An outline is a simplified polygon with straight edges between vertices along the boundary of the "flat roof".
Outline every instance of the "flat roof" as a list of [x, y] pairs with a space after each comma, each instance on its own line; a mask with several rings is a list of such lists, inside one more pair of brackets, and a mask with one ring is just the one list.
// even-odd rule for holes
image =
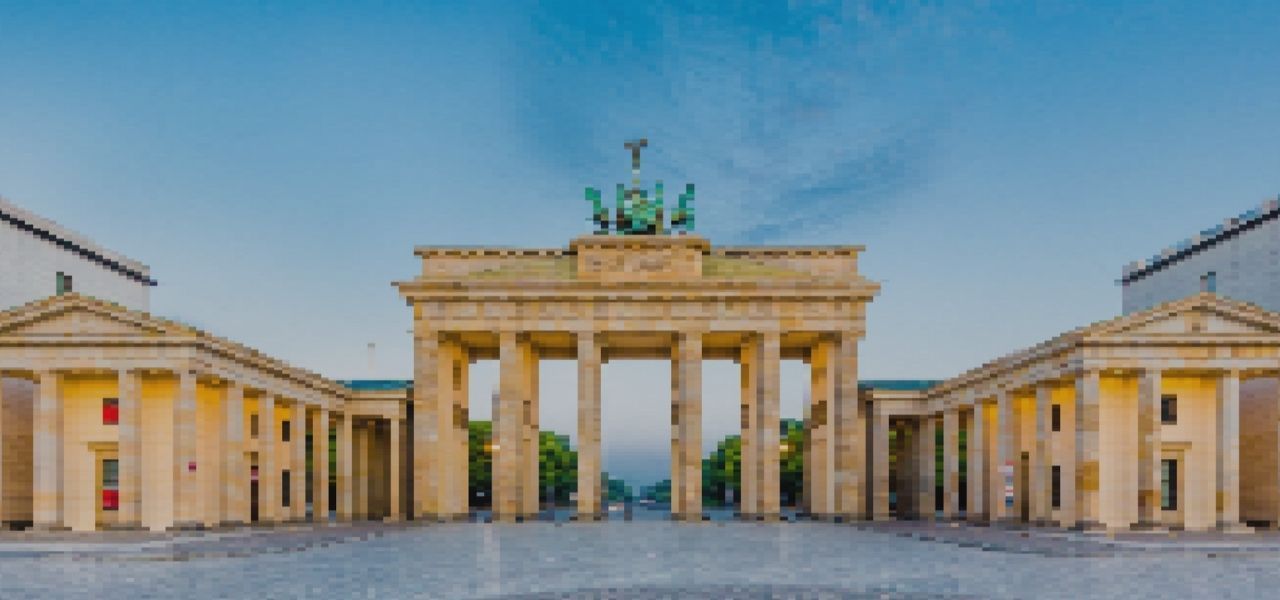
[[0, 221], [27, 232], [94, 263], [121, 274], [130, 279], [147, 286], [156, 286], [157, 282], [151, 278], [149, 267], [139, 262], [95, 244], [86, 237], [62, 226], [51, 220], [43, 218], [12, 203], [0, 196]]
[[[874, 380], [860, 380], [858, 384], [861, 389], [878, 389], [896, 391], [921, 391], [926, 390], [938, 384], [942, 380], [896, 379], [876, 379]], [[393, 379], [361, 379], [359, 380], [340, 380], [339, 383], [354, 391], [391, 391], [409, 389], [413, 386], [413, 380]]]
[[1226, 219], [1223, 223], [1203, 230], [1198, 234], [1165, 248], [1150, 258], [1131, 262], [1122, 269], [1122, 274], [1119, 284], [1125, 285], [1149, 276], [1169, 266], [1222, 243], [1262, 224], [1280, 217], [1280, 197], [1267, 201], [1234, 217]]

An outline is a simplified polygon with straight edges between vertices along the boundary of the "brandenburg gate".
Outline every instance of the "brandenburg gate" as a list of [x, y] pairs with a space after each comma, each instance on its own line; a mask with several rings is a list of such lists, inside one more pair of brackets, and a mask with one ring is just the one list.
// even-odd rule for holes
[[413, 311], [415, 353], [413, 411], [413, 512], [419, 518], [454, 519], [468, 515], [468, 365], [480, 358], [500, 361], [500, 385], [493, 407], [493, 515], [496, 520], [521, 520], [537, 514], [539, 494], [539, 361], [543, 358], [576, 359], [578, 367], [577, 518], [596, 521], [601, 514], [601, 364], [617, 359], [669, 359], [671, 366], [671, 508], [673, 519], [702, 519], [702, 360], [733, 359], [740, 367], [742, 462], [740, 512], [746, 518], [774, 519], [780, 514], [779, 361], [800, 358], [810, 364], [812, 390], [806, 412], [806, 510], [816, 516], [851, 518], [864, 512], [865, 418], [858, 403], [857, 343], [864, 335], [865, 307], [880, 287], [857, 274], [858, 247], [716, 247], [694, 233], [694, 185], [688, 184], [666, 223], [661, 181], [652, 199], [639, 186], [640, 152], [646, 140], [625, 143], [632, 157], [632, 189], [618, 186], [613, 220], [596, 189], [586, 188], [596, 233], [573, 240], [567, 249], [418, 247], [424, 265], [418, 278], [396, 284]]

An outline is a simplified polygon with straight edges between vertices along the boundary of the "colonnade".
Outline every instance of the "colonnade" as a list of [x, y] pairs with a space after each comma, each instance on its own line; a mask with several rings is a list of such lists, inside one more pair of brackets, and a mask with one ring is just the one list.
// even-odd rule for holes
[[[627, 346], [610, 332], [588, 331], [569, 334], [572, 344], [539, 344], [537, 335], [505, 330], [495, 336], [500, 381], [492, 412], [493, 517], [498, 520], [524, 520], [538, 513], [538, 369], [542, 355], [576, 359], [578, 376], [577, 423], [578, 480], [576, 519], [601, 519], [601, 369], [611, 353], [626, 357], [636, 355], [668, 357], [671, 367], [671, 515], [678, 520], [702, 520], [702, 365], [705, 355], [732, 359], [739, 364], [742, 455], [740, 513], [747, 519], [776, 519], [781, 514], [779, 481], [780, 373], [784, 339], [780, 332], [768, 331], [715, 336], [699, 331], [680, 331], [660, 335], [661, 345]], [[414, 400], [415, 517], [442, 520], [464, 518], [469, 512], [466, 485], [466, 366], [477, 357], [493, 357], [494, 351], [461, 333], [426, 331], [417, 335], [417, 377]], [[864, 416], [859, 412], [856, 388], [856, 335], [811, 335], [802, 346], [787, 349], [808, 362], [812, 374], [806, 451], [823, 458], [806, 466], [807, 512], [831, 518], [855, 518], [864, 507], [862, 476]]]
[[[38, 529], [194, 529], [225, 526], [330, 520], [331, 507], [340, 521], [371, 515], [400, 518], [398, 478], [387, 475], [399, 471], [399, 453], [385, 451], [400, 444], [400, 429], [384, 420], [359, 418], [331, 408], [331, 399], [284, 396], [271, 388], [196, 369], [131, 368], [114, 371], [95, 369], [6, 370], [0, 373], [9, 383], [0, 387], [0, 430], [7, 441], [0, 467], [0, 514], [13, 523], [29, 522]], [[337, 427], [336, 507], [329, 503], [330, 427]], [[308, 480], [312, 486], [308, 513]]]
[[[1166, 369], [1157, 367], [1118, 369], [1099, 367], [1039, 380], [1012, 378], [924, 393], [920, 403], [930, 407], [917, 415], [873, 399], [873, 513], [876, 518], [889, 518], [889, 429], [897, 425], [898, 516], [931, 519], [937, 516], [974, 522], [1020, 523], [1106, 530], [1170, 528], [1234, 530], [1242, 527], [1241, 434], [1241, 381], [1251, 375], [1236, 369]], [[1257, 446], [1255, 460], [1277, 464], [1277, 419], [1280, 396], [1272, 385], [1257, 402], [1262, 432], [1271, 431], [1267, 442]], [[1280, 495], [1275, 495], [1277, 474], [1253, 487], [1271, 495], [1257, 504], [1274, 507], [1263, 519], [1280, 523]], [[940, 423], [942, 482], [935, 481], [938, 452], [933, 442]], [[1253, 377], [1274, 382], [1275, 371], [1251, 373]], [[911, 481], [911, 499], [904, 499], [902, 477]], [[967, 469], [959, 469], [962, 451]]]

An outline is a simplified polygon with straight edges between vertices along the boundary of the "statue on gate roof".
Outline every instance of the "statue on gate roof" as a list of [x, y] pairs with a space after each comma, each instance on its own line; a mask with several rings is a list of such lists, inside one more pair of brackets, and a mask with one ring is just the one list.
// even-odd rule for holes
[[646, 190], [640, 189], [640, 153], [648, 144], [646, 137], [637, 140], [625, 142], [624, 147], [631, 151], [632, 165], [632, 187], [628, 191], [622, 183], [616, 185], [616, 209], [611, 220], [609, 210], [604, 206], [600, 190], [589, 186], [585, 191], [585, 199], [592, 204], [592, 220], [597, 235], [641, 235], [682, 234], [694, 231], [694, 184], [686, 184], [684, 193], [679, 194], [676, 208], [671, 214], [669, 227], [667, 227], [663, 203], [663, 185], [661, 181], [655, 183], [654, 197], [651, 201]]

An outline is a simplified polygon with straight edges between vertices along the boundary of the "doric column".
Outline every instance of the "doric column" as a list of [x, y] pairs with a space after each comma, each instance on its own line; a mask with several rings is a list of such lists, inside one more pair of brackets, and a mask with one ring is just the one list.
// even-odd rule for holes
[[815, 344], [810, 353], [810, 397], [806, 422], [807, 433], [804, 465], [805, 469], [805, 499], [808, 511], [815, 516], [828, 517], [833, 514], [835, 493], [833, 472], [834, 462], [834, 444], [830, 435], [834, 406], [831, 400], [836, 381], [833, 356], [833, 345], [830, 339], [823, 338]]
[[539, 440], [539, 356], [537, 350], [532, 343], [527, 343], [522, 346], [523, 374], [523, 412], [521, 434], [521, 491], [522, 503], [521, 512], [525, 518], [534, 518], [538, 515], [542, 493], [539, 474], [540, 445]]
[[994, 520], [1008, 522], [1017, 520], [1019, 515], [1009, 487], [1017, 485], [1013, 477], [1019, 461], [1015, 430], [1017, 426], [1015, 415], [1015, 399], [1008, 390], [1001, 388], [996, 392], [996, 421], [997, 451], [995, 471], [998, 475], [991, 484], [992, 502], [995, 508]]
[[757, 421], [758, 497], [759, 507], [758, 516], [768, 519], [777, 519], [780, 515], [780, 334], [776, 331], [762, 332], [757, 376]]
[[986, 438], [985, 407], [981, 399], [974, 399], [966, 438], [968, 455], [967, 462], [967, 489], [968, 493], [967, 516], [969, 521], [980, 522], [986, 521], [988, 517], [986, 509], [987, 477], [985, 442]]
[[920, 419], [919, 423], [916, 447], [917, 496], [916, 509], [918, 518], [925, 520], [933, 520], [935, 516], [936, 504], [935, 496], [936, 492], [936, 417], [932, 415], [926, 415]]
[[330, 417], [328, 409], [318, 408], [312, 414], [311, 432], [312, 436], [313, 494], [312, 504], [313, 508], [313, 521], [319, 523], [328, 523], [330, 516], [329, 493], [329, 421]]
[[577, 517], [582, 520], [598, 520], [601, 515], [600, 505], [601, 487], [600, 475], [601, 457], [601, 350], [594, 332], [586, 331], [577, 334], [578, 388], [578, 418]]
[[[443, 520], [453, 519], [466, 514], [468, 509], [467, 471], [468, 421], [466, 403], [469, 356], [467, 351], [458, 341], [437, 335], [437, 341], [420, 351], [433, 354], [435, 367], [434, 388], [427, 390], [432, 398], [426, 405], [424, 417], [429, 432], [424, 440], [431, 465], [427, 480], [428, 497], [426, 501], [428, 517]], [[415, 435], [415, 447], [419, 443]]]
[[1239, 412], [1240, 376], [1238, 371], [1228, 371], [1221, 374], [1217, 383], [1216, 405], [1217, 409], [1217, 494], [1217, 523], [1219, 528], [1230, 530], [1240, 528], [1240, 437]]
[[469, 375], [470, 357], [469, 350], [460, 343], [454, 343], [452, 347], [451, 359], [454, 367], [451, 374], [452, 394], [448, 422], [453, 428], [451, 452], [452, 477], [450, 481], [450, 491], [444, 503], [450, 518], [464, 518], [469, 512], [469, 418]]
[[306, 406], [301, 400], [295, 400], [291, 406], [291, 439], [289, 443], [289, 464], [291, 482], [289, 519], [296, 522], [304, 521], [306, 517], [306, 441], [307, 429]]
[[141, 373], [137, 371], [123, 370], [118, 372], [118, 401], [119, 417], [118, 426], [119, 508], [117, 528], [124, 529], [141, 529], [142, 504], [141, 499], [141, 470], [142, 466], [141, 429]]
[[675, 452], [672, 457], [673, 476], [679, 478], [680, 500], [678, 504], [673, 502], [673, 518], [690, 521], [700, 521], [702, 516], [701, 425], [701, 403], [702, 339], [699, 332], [683, 332], [676, 335], [673, 351], [672, 403], [677, 417], [673, 426], [673, 435], [676, 439]]
[[834, 388], [834, 429], [830, 432], [835, 442], [835, 476], [836, 500], [835, 513], [842, 519], [865, 518], [864, 479], [867, 468], [865, 452], [866, 430], [858, 393], [858, 370], [857, 337], [853, 332], [844, 332], [838, 337], [835, 365], [836, 384]]
[[195, 514], [197, 490], [196, 437], [195, 419], [197, 386], [197, 373], [183, 368], [178, 374], [178, 395], [173, 404], [173, 442], [173, 529], [191, 529], [196, 527], [197, 518]]
[[403, 519], [401, 492], [402, 473], [401, 468], [401, 429], [403, 425], [403, 420], [396, 418], [391, 418], [389, 426], [389, 471], [390, 475], [389, 490], [389, 512], [388, 521], [397, 522]]
[[353, 467], [354, 450], [353, 445], [353, 417], [349, 412], [338, 416], [340, 421], [339, 426], [337, 457], [338, 464], [337, 485], [337, 505], [338, 519], [342, 521], [351, 521], [354, 512]]
[[369, 516], [371, 487], [370, 454], [370, 432], [367, 424], [360, 426], [353, 426], [353, 461], [351, 486], [354, 505], [353, 510], [353, 518], [359, 520], [367, 520]]
[[259, 478], [258, 490], [259, 494], [258, 511], [259, 523], [267, 524], [276, 522], [280, 509], [280, 471], [277, 465], [276, 450], [278, 441], [276, 419], [276, 397], [268, 392], [263, 392], [259, 400], [258, 417], [259, 427], [258, 448]]
[[33, 457], [33, 514], [34, 526], [39, 529], [50, 530], [63, 529], [65, 525], [63, 483], [63, 441], [64, 431], [62, 385], [62, 375], [54, 371], [37, 372], [36, 404], [34, 414]]
[[948, 519], [955, 519], [959, 517], [959, 426], [960, 416], [958, 410], [954, 407], [944, 408], [943, 417], [943, 462], [944, 466], [943, 481], [943, 518]]
[[[755, 466], [758, 460], [757, 439], [757, 375], [759, 338], [754, 335], [748, 335], [741, 345], [739, 353], [740, 377], [740, 441], [741, 445], [739, 515], [745, 519], [751, 519], [759, 512], [758, 475]], [[673, 495], [677, 483], [673, 481]]]
[[220, 518], [222, 525], [241, 525], [248, 521], [248, 491], [249, 469], [244, 466], [244, 416], [243, 387], [235, 382], [229, 382], [222, 407], [223, 447], [221, 482], [221, 513]]
[[1076, 441], [1075, 458], [1076, 527], [1087, 529], [1097, 529], [1101, 527], [1099, 510], [1100, 456], [1099, 434], [1100, 418], [1100, 373], [1096, 370], [1086, 370], [1077, 376], [1076, 383], [1075, 435]]
[[1139, 527], [1147, 529], [1159, 526], [1161, 521], [1161, 467], [1160, 454], [1162, 425], [1160, 411], [1161, 383], [1161, 372], [1157, 369], [1146, 369], [1140, 374], [1138, 402], [1138, 475]]
[[415, 329], [415, 382], [413, 390], [413, 434], [412, 438], [413, 474], [413, 503], [410, 512], [411, 517], [417, 519], [434, 519], [441, 512], [439, 486], [444, 477], [443, 471], [449, 466], [439, 450], [441, 439], [448, 437], [446, 416], [439, 414], [439, 397], [444, 383], [440, 379], [440, 337], [438, 332], [422, 329], [420, 318]]
[[514, 520], [522, 516], [523, 501], [522, 434], [524, 427], [525, 393], [527, 381], [524, 371], [527, 364], [523, 347], [528, 341], [521, 340], [516, 332], [504, 331], [499, 334], [500, 387], [498, 396], [494, 398], [493, 414], [493, 515], [495, 520]]
[[[887, 520], [890, 516], [890, 501], [889, 496], [890, 474], [889, 470], [890, 458], [890, 417], [883, 402], [874, 402], [872, 406], [872, 466], [871, 473], [872, 495], [872, 516], [874, 520]], [[904, 465], [899, 461], [899, 469]], [[900, 437], [897, 444], [901, 447]]]
[[1030, 511], [1033, 521], [1039, 525], [1047, 525], [1052, 519], [1052, 469], [1053, 461], [1052, 448], [1052, 384], [1042, 382], [1035, 386], [1035, 429], [1034, 454], [1029, 475], [1030, 485]]

